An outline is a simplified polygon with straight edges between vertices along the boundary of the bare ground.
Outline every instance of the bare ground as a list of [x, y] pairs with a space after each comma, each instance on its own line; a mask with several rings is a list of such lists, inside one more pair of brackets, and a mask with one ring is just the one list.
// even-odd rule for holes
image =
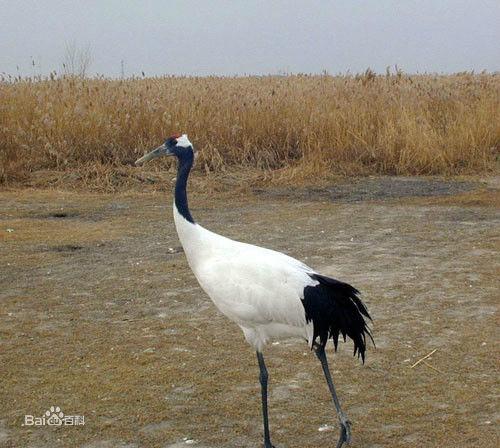
[[[0, 248], [0, 338], [0, 447], [84, 447], [88, 448], [141, 447], [261, 447], [261, 428], [258, 371], [252, 350], [246, 345], [238, 328], [220, 315], [195, 282], [180, 248], [171, 219], [170, 194], [158, 193], [106, 195], [26, 190], [1, 193]], [[194, 195], [192, 206], [194, 214], [204, 226], [238, 239], [287, 252], [324, 273], [350, 282], [360, 289], [374, 318], [373, 332], [378, 348], [370, 347], [365, 366], [352, 357], [352, 343], [341, 344], [337, 355], [330, 350], [331, 366], [345, 410], [353, 422], [353, 447], [497, 447], [499, 442], [498, 308], [499, 274], [499, 178], [456, 180], [397, 178], [374, 178], [317, 189], [260, 190], [254, 195]], [[334, 446], [338, 435], [334, 413], [319, 364], [303, 342], [289, 341], [270, 346], [266, 353], [270, 377], [271, 430], [276, 447]], [[52, 405], [58, 405], [68, 415], [85, 415], [84, 427], [22, 427], [25, 414], [41, 415]], [[435, 349], [432, 356], [411, 369], [412, 364]]]

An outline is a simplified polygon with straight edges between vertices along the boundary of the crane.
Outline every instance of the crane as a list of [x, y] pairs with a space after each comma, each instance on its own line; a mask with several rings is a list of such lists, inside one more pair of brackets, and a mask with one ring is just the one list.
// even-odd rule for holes
[[161, 156], [175, 156], [178, 162], [173, 208], [174, 223], [190, 267], [200, 285], [221, 312], [240, 327], [246, 340], [255, 349], [260, 372], [261, 397], [265, 448], [273, 448], [269, 430], [267, 390], [268, 392], [268, 373], [262, 352], [267, 343], [274, 340], [295, 337], [303, 338], [319, 359], [336, 411], [340, 426], [340, 436], [336, 448], [351, 441], [351, 424], [341, 407], [329, 368], [325, 350], [326, 343], [331, 337], [336, 351], [340, 334], [345, 341], [347, 336], [354, 342], [354, 354], [364, 362], [367, 336], [374, 342], [367, 321], [372, 320], [366, 307], [359, 297], [359, 291], [351, 285], [320, 274], [298, 260], [279, 252], [233, 240], [210, 231], [195, 222], [189, 209], [187, 194], [187, 181], [195, 159], [196, 151], [186, 134], [174, 134], [161, 145], [136, 161], [136, 166]]

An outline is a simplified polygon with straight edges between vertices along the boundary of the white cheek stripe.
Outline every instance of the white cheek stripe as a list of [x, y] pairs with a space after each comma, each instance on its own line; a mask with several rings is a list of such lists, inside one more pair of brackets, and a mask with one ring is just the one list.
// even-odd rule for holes
[[186, 134], [182, 134], [182, 136], [177, 139], [177, 146], [180, 146], [185, 148], [191, 146], [193, 146], [192, 145], [188, 138]]

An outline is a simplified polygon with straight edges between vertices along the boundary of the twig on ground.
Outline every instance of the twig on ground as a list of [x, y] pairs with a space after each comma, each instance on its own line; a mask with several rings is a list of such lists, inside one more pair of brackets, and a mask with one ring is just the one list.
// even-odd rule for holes
[[439, 373], [444, 374], [444, 372], [437, 368], [433, 366], [429, 363], [425, 361], [421, 362], [425, 365]]
[[428, 358], [437, 351], [437, 348], [436, 348], [425, 356], [420, 359], [411, 366], [410, 368], [414, 368], [415, 367], [422, 362]]

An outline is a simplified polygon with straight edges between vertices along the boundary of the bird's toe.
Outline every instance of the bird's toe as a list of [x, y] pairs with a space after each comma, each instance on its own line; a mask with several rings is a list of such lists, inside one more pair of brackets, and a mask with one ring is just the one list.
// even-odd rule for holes
[[344, 441], [345, 443], [350, 444], [351, 440], [351, 425], [350, 421], [347, 420], [347, 421], [343, 423]]
[[351, 422], [344, 417], [341, 417], [340, 421], [341, 431], [340, 437], [337, 446], [337, 448], [341, 448], [344, 444], [350, 444], [351, 440]]

